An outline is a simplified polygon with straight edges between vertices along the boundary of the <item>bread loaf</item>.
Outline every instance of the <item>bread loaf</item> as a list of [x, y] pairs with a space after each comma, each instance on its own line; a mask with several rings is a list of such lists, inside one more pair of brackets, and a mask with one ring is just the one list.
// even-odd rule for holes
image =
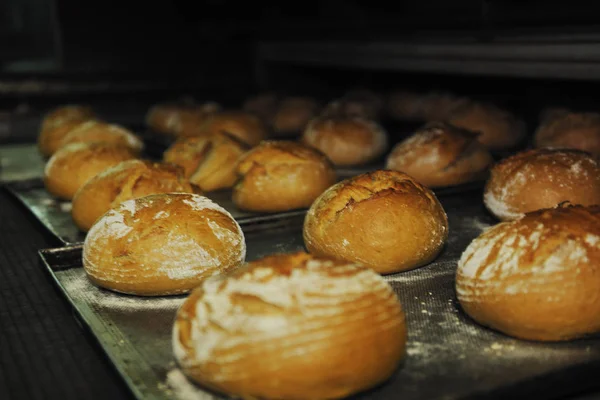
[[336, 181], [336, 175], [331, 164], [324, 155], [316, 150], [298, 143], [283, 141], [265, 141], [247, 153], [238, 161], [237, 170], [240, 178], [233, 191], [233, 202], [241, 209], [260, 212], [274, 212], [309, 207], [318, 196]]
[[501, 223], [487, 230], [470, 244], [463, 254], [458, 264], [456, 283], [457, 296], [464, 311], [479, 323], [520, 339], [548, 341], [568, 340], [590, 334], [600, 333], [600, 206], [588, 207], [564, 205], [554, 209], [545, 209], [526, 214], [523, 218], [510, 222]]
[[120, 126], [97, 121], [88, 121], [78, 125], [69, 131], [63, 138], [60, 147], [73, 143], [112, 143], [128, 147], [137, 152], [141, 152], [144, 146], [142, 141], [138, 137], [128, 130]]
[[509, 220], [521, 217], [524, 213], [540, 209], [553, 207], [564, 201], [585, 205], [600, 204], [600, 167], [597, 159], [588, 153], [575, 150], [560, 150], [538, 149], [519, 153], [503, 160], [493, 167], [484, 191], [484, 202], [489, 211], [501, 220]]
[[74, 221], [80, 230], [88, 231], [97, 219], [110, 209], [115, 207], [123, 201], [146, 196], [151, 194], [176, 192], [193, 193], [193, 189], [183, 175], [183, 171], [175, 165], [138, 160], [128, 160], [120, 163], [100, 173], [85, 183], [74, 195], [71, 212]]
[[375, 160], [384, 153], [388, 145], [387, 135], [383, 128], [375, 122], [357, 117], [329, 116], [325, 115], [314, 119], [307, 126], [302, 137], [302, 142], [323, 152], [334, 164], [339, 166], [362, 165]]
[[310, 120], [314, 117], [318, 110], [318, 103], [311, 98], [303, 97], [288, 97], [282, 99], [278, 105], [271, 121], [274, 136], [288, 137], [291, 136], [300, 135]]
[[554, 114], [547, 116], [545, 122], [542, 123], [536, 131], [534, 139], [536, 147], [543, 148], [559, 148], [576, 149], [589, 152], [600, 156], [600, 113], [576, 113], [564, 111], [554, 111]]
[[440, 203], [431, 191], [404, 173], [386, 170], [360, 175], [343, 181], [329, 188], [313, 203], [306, 216], [303, 229], [304, 243], [309, 252], [319, 256], [328, 256], [363, 264], [382, 274], [392, 273], [412, 269], [426, 264], [434, 259], [442, 250], [448, 235], [448, 223], [446, 215]]
[[203, 196], [183, 193], [153, 194], [123, 202], [107, 212], [95, 223], [86, 236], [83, 251], [83, 265], [90, 280], [98, 286], [118, 292], [143, 296], [159, 296], [186, 293], [199, 285], [208, 277], [234, 269], [244, 262], [246, 250], [244, 236], [238, 224], [227, 211]]
[[407, 173], [421, 183], [431, 188], [457, 185], [483, 179], [487, 176], [488, 170], [493, 162], [493, 158], [485, 147], [477, 141], [477, 134], [445, 123], [434, 122], [428, 124], [416, 131], [413, 135], [396, 145], [387, 158], [387, 168]]
[[71, 129], [84, 122], [95, 118], [94, 112], [89, 107], [74, 105], [67, 105], [55, 109], [50, 112], [44, 117], [38, 139], [38, 146], [41, 152], [44, 156], [49, 157], [61, 147], [61, 142], [64, 137]]
[[361, 266], [331, 259], [314, 257], [303, 253], [272, 256], [253, 262], [225, 277], [208, 280], [189, 297], [178, 311], [173, 330], [173, 346], [175, 357], [187, 376], [206, 387], [236, 397], [252, 399], [326, 399], [339, 398], [373, 387], [389, 378], [397, 367], [405, 352], [406, 326], [400, 303], [389, 285], [375, 273]]
[[101, 172], [123, 161], [134, 159], [138, 156], [135, 151], [128, 147], [107, 143], [73, 143], [60, 148], [49, 160], [46, 164], [44, 172], [44, 183], [47, 190], [53, 195], [62, 199], [71, 200], [77, 191], [81, 187], [89, 180]]
[[257, 145], [261, 141], [267, 137], [267, 128], [264, 122], [257, 116], [251, 113], [242, 111], [223, 111], [210, 116], [202, 127], [202, 131], [201, 135], [205, 135], [209, 136], [213, 134], [223, 132], [235, 137], [241, 141], [251, 146]]
[[203, 125], [209, 116], [219, 111], [221, 108], [216, 102], [209, 102], [198, 104], [191, 102], [185, 102], [181, 103], [166, 103], [153, 106], [148, 112], [146, 116], [146, 124], [155, 131], [175, 136], [196, 136], [201, 133]]

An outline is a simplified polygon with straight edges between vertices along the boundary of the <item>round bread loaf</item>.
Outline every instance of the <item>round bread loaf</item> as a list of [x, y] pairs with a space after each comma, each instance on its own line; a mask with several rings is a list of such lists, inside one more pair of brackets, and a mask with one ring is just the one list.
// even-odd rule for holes
[[600, 207], [563, 206], [553, 209], [545, 209], [530, 213], [515, 221], [501, 223], [487, 230], [470, 244], [463, 254], [458, 264], [456, 283], [457, 296], [464, 311], [479, 323], [520, 339], [548, 341], [566, 340], [600, 332]]
[[404, 315], [400, 304], [391, 287], [378, 275], [365, 267], [333, 259], [319, 258], [303, 253], [272, 256], [253, 262], [225, 277], [207, 280], [187, 298], [177, 314], [173, 330], [173, 348], [176, 359], [186, 375], [195, 381], [211, 389], [241, 398], [266, 399], [330, 399], [344, 397], [375, 386], [388, 379], [404, 356], [407, 335]]
[[577, 113], [561, 111], [555, 111], [550, 116], [546, 116], [546, 120], [540, 125], [535, 134], [535, 147], [560, 148], [576, 149], [589, 152], [600, 156], [600, 114], [596, 113]]
[[434, 122], [426, 125], [417, 131], [411, 136], [395, 146], [387, 159], [387, 168], [407, 173], [423, 184], [429, 187], [440, 187], [457, 185], [485, 178], [493, 161], [492, 157], [487, 149], [477, 141], [477, 134], [445, 123]]
[[139, 153], [144, 148], [143, 143], [138, 137], [128, 130], [120, 126], [97, 121], [87, 121], [76, 126], [65, 135], [61, 142], [61, 147], [73, 143], [92, 143], [97, 142], [112, 143], [128, 147]]
[[248, 146], [233, 136], [226, 133], [216, 133], [209, 136], [182, 138], [178, 139], [163, 155], [163, 160], [183, 167], [185, 176], [193, 183], [206, 191], [213, 191], [232, 187], [237, 179], [236, 167], [238, 159], [248, 150]]
[[83, 249], [83, 265], [90, 280], [98, 286], [118, 292], [143, 296], [156, 296], [186, 293], [199, 285], [208, 277], [234, 269], [244, 262], [246, 250], [244, 236], [238, 224], [227, 211], [203, 196], [184, 193], [168, 193], [151, 195], [122, 202], [102, 216], [87, 233]]
[[129, 147], [108, 143], [72, 143], [61, 148], [50, 158], [45, 167], [44, 174], [44, 183], [47, 190], [53, 195], [62, 199], [71, 200], [77, 191], [81, 187], [89, 180], [101, 172], [124, 161], [137, 158], [136, 152]]
[[326, 155], [335, 165], [346, 166], [366, 164], [380, 157], [386, 151], [388, 144], [387, 135], [383, 128], [375, 122], [357, 117], [329, 116], [325, 115], [314, 119], [307, 126], [302, 137], [303, 143], [318, 149]]
[[266, 138], [267, 134], [267, 127], [259, 117], [251, 113], [244, 111], [223, 111], [214, 114], [209, 117], [202, 128], [202, 135], [211, 135], [217, 133], [227, 133], [245, 143], [252, 146], [256, 145]]
[[469, 103], [469, 99], [448, 93], [438, 92], [433, 92], [426, 95], [420, 105], [420, 113], [424, 121], [445, 121], [459, 108]]
[[222, 108], [216, 103], [212, 102], [208, 102], [201, 104], [196, 104], [193, 102], [183, 102], [181, 103], [166, 103], [153, 106], [148, 112], [146, 116], [146, 124], [152, 129], [157, 132], [178, 136], [195, 136], [201, 133], [202, 126], [210, 115], [219, 111]]
[[336, 181], [336, 175], [331, 164], [324, 155], [316, 150], [298, 143], [283, 141], [265, 141], [247, 153], [239, 161], [236, 169], [241, 178], [234, 187], [233, 194], [233, 201], [240, 209], [263, 212], [274, 212], [309, 207], [318, 196]]
[[244, 111], [250, 112], [260, 117], [264, 121], [268, 123], [272, 121], [277, 109], [280, 102], [280, 97], [275, 93], [269, 92], [267, 93], [263, 93], [247, 99], [244, 103], [242, 107]]
[[58, 108], [52, 111], [45, 116], [42, 122], [41, 131], [38, 140], [38, 146], [41, 152], [44, 156], [49, 157], [61, 147], [61, 141], [68, 132], [76, 126], [95, 117], [93, 111], [89, 107], [73, 105], [66, 105]]
[[600, 204], [600, 167], [597, 159], [588, 153], [575, 150], [560, 150], [538, 149], [519, 153], [501, 161], [493, 167], [484, 191], [484, 202], [489, 211], [501, 220], [509, 220], [521, 217], [524, 213], [540, 209], [553, 207], [562, 202], [569, 201], [575, 204], [587, 205]]
[[169, 164], [138, 160], [128, 160], [120, 163], [98, 174], [82, 186], [74, 195], [71, 212], [74, 221], [80, 230], [88, 231], [97, 219], [109, 210], [124, 201], [145, 196], [152, 194], [178, 192], [189, 193], [195, 192], [184, 176], [181, 167]]
[[487, 147], [492, 150], [502, 150], [515, 147], [524, 139], [526, 132], [524, 123], [508, 112], [490, 104], [474, 102], [467, 102], [454, 110], [448, 120], [452, 125], [472, 131], [480, 133], [478, 140]]
[[301, 134], [308, 123], [315, 115], [318, 109], [318, 103], [311, 98], [299, 97], [289, 97], [281, 100], [272, 118], [271, 123], [274, 135], [279, 136], [292, 136]]
[[422, 111], [423, 107], [423, 103], [426, 97], [422, 94], [406, 91], [397, 91], [390, 94], [387, 100], [386, 107], [387, 113], [391, 118], [399, 120], [419, 121], [423, 120], [423, 115]]
[[572, 113], [569, 109], [561, 107], [547, 107], [542, 110], [539, 115], [539, 120], [540, 124], [544, 124], [558, 118], [561, 118], [566, 115]]
[[338, 183], [327, 190], [315, 201], [309, 210], [305, 219], [303, 233], [305, 246], [311, 253], [322, 256], [330, 256], [344, 260], [361, 263], [383, 274], [409, 270], [429, 263], [441, 252], [448, 235], [448, 221], [443, 208], [431, 190], [423, 186], [411, 177], [401, 172], [384, 170], [360, 175]]
[[328, 104], [323, 112], [324, 115], [334, 115], [350, 117], [358, 117], [372, 120], [376, 120], [380, 119], [384, 106], [384, 102], [381, 96], [369, 90], [355, 90], [347, 93], [343, 97]]

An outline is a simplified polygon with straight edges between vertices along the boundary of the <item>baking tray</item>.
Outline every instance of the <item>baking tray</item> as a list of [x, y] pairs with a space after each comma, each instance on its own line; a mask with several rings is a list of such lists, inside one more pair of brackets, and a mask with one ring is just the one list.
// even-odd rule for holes
[[[370, 391], [352, 397], [356, 399], [412, 399], [527, 398], [558, 398], [600, 385], [597, 374], [600, 363], [600, 339], [588, 339], [565, 343], [538, 343], [516, 340], [479, 326], [462, 313], [457, 303], [454, 288], [454, 278], [457, 259], [469, 242], [495, 221], [485, 211], [478, 197], [452, 196], [442, 201], [449, 217], [450, 235], [447, 246], [435, 262], [415, 270], [386, 277], [400, 298], [406, 314], [409, 334], [405, 360], [389, 381]], [[187, 381], [175, 364], [171, 348], [171, 329], [174, 316], [184, 297], [140, 298], [113, 293], [96, 287], [89, 283], [81, 266], [81, 246], [60, 249], [42, 250], [39, 256], [83, 323], [95, 338], [138, 399], [214, 399], [222, 398]], [[301, 231], [302, 217], [286, 220], [286, 225], [246, 234], [248, 261], [272, 253], [303, 250]]]
[[[55, 236], [65, 245], [70, 245], [83, 242], [85, 234], [78, 229], [71, 218], [71, 202], [57, 199], [46, 192], [42, 179], [33, 179], [21, 181], [9, 182], [4, 184], [5, 188], [13, 195]], [[240, 210], [234, 205], [231, 199], [231, 191], [218, 191], [204, 194], [227, 210], [246, 231], [270, 225], [284, 219], [296, 216], [304, 216], [307, 210], [302, 209], [270, 214], [264, 214], [252, 213]]]

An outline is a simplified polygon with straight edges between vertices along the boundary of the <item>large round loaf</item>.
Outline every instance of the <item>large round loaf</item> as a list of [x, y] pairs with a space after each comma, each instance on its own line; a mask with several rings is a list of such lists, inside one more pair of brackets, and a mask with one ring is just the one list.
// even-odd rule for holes
[[109, 210], [124, 201], [153, 194], [177, 192], [194, 193], [193, 189], [183, 175], [183, 171], [175, 165], [138, 160], [128, 160], [120, 163], [102, 172], [91, 179], [77, 191], [73, 199], [71, 212], [75, 224], [83, 231], [88, 231], [97, 219]]
[[515, 221], [502, 223], [490, 228], [472, 242], [464, 252], [458, 264], [456, 283], [457, 296], [464, 311], [479, 323], [518, 338], [545, 341], [566, 340], [600, 332], [600, 207], [563, 206], [553, 209], [545, 209], [530, 213]]
[[336, 115], [327, 115], [313, 119], [304, 131], [302, 138], [303, 143], [313, 147], [324, 153], [335, 165], [344, 166], [367, 164], [381, 156], [387, 148], [388, 144], [387, 133], [376, 122], [358, 117], [348, 117]]
[[240, 209], [262, 212], [276, 212], [309, 207], [316, 198], [335, 182], [336, 175], [332, 165], [324, 155], [316, 150], [298, 143], [285, 141], [263, 141], [260, 145], [251, 150], [240, 159], [236, 169], [240, 178], [233, 191], [233, 201]]
[[555, 111], [550, 117], [546, 117], [546, 121], [540, 125], [535, 134], [535, 147], [561, 148], [576, 149], [589, 152], [600, 156], [600, 113], [575, 113], [562, 110], [562, 112]]
[[138, 137], [128, 130], [120, 126], [97, 121], [88, 121], [78, 125], [68, 132], [63, 138], [60, 147], [73, 143], [112, 143], [128, 147], [139, 153], [143, 148], [143, 142]]
[[81, 187], [89, 180], [101, 172], [123, 161], [137, 158], [137, 153], [129, 147], [107, 143], [74, 143], [65, 146], [60, 149], [50, 158], [45, 167], [44, 174], [44, 183], [47, 190], [53, 195], [62, 199], [71, 200], [77, 191]]
[[95, 115], [91, 108], [85, 106], [71, 105], [62, 106], [49, 112], [43, 119], [40, 134], [38, 138], [38, 147], [43, 155], [49, 157], [61, 147], [62, 140], [69, 131], [78, 125], [86, 121], [94, 119]]
[[118, 292], [144, 296], [174, 295], [188, 292], [199, 285], [208, 277], [229, 271], [241, 265], [245, 260], [246, 247], [243, 234], [240, 227], [227, 211], [203, 196], [183, 193], [169, 193], [152, 195], [123, 202], [110, 210], [95, 223], [86, 236], [83, 251], [83, 265], [87, 275], [95, 285]]
[[256, 261], [226, 277], [208, 280], [189, 297], [178, 311], [173, 331], [173, 345], [175, 357], [187, 376], [206, 387], [240, 398], [267, 399], [324, 399], [341, 398], [372, 387], [386, 380], [395, 370], [404, 354], [406, 339], [406, 326], [400, 303], [390, 286], [378, 275], [365, 267], [331, 259], [318, 258], [302, 253], [272, 256]]
[[540, 209], [553, 207], [564, 201], [584, 205], [600, 204], [600, 166], [597, 159], [588, 153], [575, 150], [560, 150], [538, 149], [519, 153], [500, 162], [493, 167], [484, 191], [484, 202], [489, 211], [502, 220], [509, 220], [517, 218], [528, 212]]
[[309, 210], [305, 219], [303, 232], [305, 246], [312, 254], [335, 257], [344, 260], [361, 263], [380, 273], [392, 273], [412, 269], [426, 264], [434, 259], [442, 250], [448, 235], [448, 221], [443, 208], [431, 190], [425, 187], [404, 173], [386, 170], [364, 174], [343, 181], [331, 187], [316, 200]]
[[410, 175], [423, 184], [429, 187], [439, 187], [450, 186], [485, 179], [489, 168], [494, 161], [489, 152], [477, 139], [477, 134], [445, 123], [436, 123], [428, 124], [416, 131], [413, 135], [396, 145], [387, 158], [387, 168], [404, 172]]

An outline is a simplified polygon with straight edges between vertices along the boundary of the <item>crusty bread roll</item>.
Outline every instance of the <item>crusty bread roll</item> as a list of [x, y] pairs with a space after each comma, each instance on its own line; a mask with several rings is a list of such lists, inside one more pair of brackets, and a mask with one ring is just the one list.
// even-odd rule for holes
[[267, 137], [267, 128], [264, 122], [257, 116], [251, 113], [244, 111], [224, 111], [214, 114], [209, 117], [202, 128], [202, 135], [210, 135], [223, 132], [227, 133], [237, 138], [248, 145], [254, 146]]
[[61, 142], [60, 147], [73, 143], [87, 143], [100, 142], [117, 144], [129, 147], [136, 152], [140, 152], [144, 146], [142, 140], [128, 130], [120, 126], [97, 121], [88, 121], [78, 125], [69, 131], [63, 138]]
[[429, 187], [441, 187], [461, 184], [485, 178], [492, 163], [493, 159], [489, 152], [482, 144], [477, 141], [477, 134], [448, 124], [435, 122], [426, 125], [417, 131], [411, 136], [395, 146], [387, 159], [387, 168], [407, 173], [423, 184]]
[[81, 123], [96, 118], [91, 108], [85, 106], [71, 105], [66, 106], [62, 106], [48, 113], [43, 119], [40, 134], [38, 138], [38, 146], [41, 152], [44, 156], [49, 157], [60, 148], [63, 137], [72, 129]]
[[398, 91], [389, 96], [386, 107], [388, 113], [392, 118], [400, 120], [417, 121], [444, 121], [448, 119], [454, 111], [470, 101], [466, 98], [443, 92], [431, 92], [427, 94], [417, 93], [405, 91]]
[[341, 98], [330, 102], [325, 108], [323, 112], [324, 115], [337, 115], [351, 117], [358, 117], [372, 120], [376, 120], [380, 119], [384, 106], [384, 100], [380, 95], [368, 90], [355, 90], [347, 93]]
[[564, 201], [569, 201], [575, 204], [587, 205], [600, 204], [600, 167], [596, 158], [590, 154], [576, 150], [560, 150], [538, 149], [519, 153], [501, 161], [493, 167], [484, 191], [484, 202], [489, 211], [501, 220], [509, 220], [521, 217], [524, 213], [540, 209], [553, 207]]
[[464, 311], [481, 324], [521, 339], [548, 341], [566, 340], [600, 332], [600, 207], [563, 206], [553, 209], [545, 209], [530, 213], [515, 221], [502, 223], [487, 230], [470, 244], [463, 254], [458, 264], [456, 287], [457, 296]]
[[314, 99], [303, 97], [288, 97], [282, 99], [278, 105], [271, 121], [274, 136], [292, 136], [301, 134], [308, 123], [315, 115], [318, 110], [318, 104]]
[[44, 183], [47, 190], [53, 195], [62, 199], [71, 200], [79, 188], [85, 184], [88, 180], [107, 169], [124, 161], [137, 158], [137, 153], [129, 147], [108, 143], [72, 143], [61, 148], [50, 158], [45, 167], [44, 174]]
[[421, 121], [423, 120], [422, 105], [425, 99], [425, 95], [423, 94], [407, 91], [397, 91], [389, 94], [386, 104], [386, 110], [388, 115], [393, 119], [402, 120], [415, 121], [413, 120]]
[[227, 211], [203, 196], [184, 193], [168, 193], [151, 195], [122, 202], [102, 216], [87, 233], [83, 249], [83, 265], [90, 280], [98, 286], [118, 292], [144, 296], [155, 296], [179, 294], [188, 292], [210, 276], [232, 270], [244, 262], [246, 250], [244, 236], [238, 224]]
[[149, 110], [146, 116], [146, 124], [155, 131], [175, 136], [195, 136], [200, 134], [203, 125], [211, 114], [218, 112], [221, 108], [216, 102], [209, 102], [198, 104], [193, 102], [171, 103], [167, 103], [155, 105]]
[[468, 102], [455, 109], [449, 117], [448, 122], [455, 126], [481, 133], [478, 140], [487, 147], [492, 150], [502, 150], [512, 148], [518, 145], [526, 135], [525, 124], [510, 113], [491, 104], [475, 102]]
[[600, 114], [596, 113], [576, 113], [556, 110], [550, 116], [546, 116], [546, 120], [537, 129], [534, 139], [536, 147], [563, 148], [576, 149], [589, 152], [600, 156]]
[[302, 137], [304, 143], [321, 151], [336, 165], [341, 166], [359, 165], [368, 163], [375, 160], [383, 154], [387, 148], [388, 144], [387, 134], [381, 126], [373, 121], [357, 117], [329, 116], [325, 115], [314, 119], [307, 126]]
[[193, 189], [184, 176], [182, 168], [169, 164], [138, 160], [128, 160], [120, 163], [98, 174], [82, 186], [74, 195], [71, 212], [75, 224], [83, 231], [88, 231], [97, 219], [113, 207], [124, 201], [153, 194], [175, 192], [194, 193]]
[[384, 170], [360, 175], [338, 183], [327, 190], [313, 203], [306, 216], [303, 231], [305, 247], [313, 254], [333, 257], [363, 264], [382, 274], [404, 271], [427, 264], [439, 254], [445, 244], [448, 234], [448, 221], [443, 208], [431, 190], [425, 187], [406, 174], [395, 171]]
[[561, 118], [566, 115], [572, 113], [569, 109], [562, 107], [547, 107], [542, 110], [539, 115], [539, 120], [540, 124], [544, 124], [549, 122], [557, 118]]
[[275, 93], [271, 92], [267, 92], [248, 98], [242, 106], [243, 110], [250, 112], [260, 117], [265, 123], [270, 123], [277, 110], [281, 98]]
[[323, 154], [316, 150], [298, 143], [285, 141], [265, 141], [247, 153], [239, 161], [237, 169], [240, 179], [233, 189], [233, 202], [241, 209], [262, 212], [274, 212], [309, 207], [318, 196], [336, 181], [336, 174], [330, 162]]
[[180, 138], [163, 155], [163, 160], [183, 167], [185, 176], [193, 183], [206, 191], [218, 190], [232, 187], [237, 179], [236, 167], [238, 159], [250, 148], [235, 137], [226, 133], [221, 132], [208, 136], [185, 138]]
[[271, 256], [254, 262], [224, 277], [207, 280], [187, 298], [177, 314], [173, 330], [173, 349], [176, 359], [186, 375], [206, 387], [236, 397], [251, 399], [331, 399], [344, 397], [375, 386], [388, 379], [404, 356], [407, 333], [404, 315], [400, 303], [390, 286], [379, 276], [365, 267], [332, 259], [314, 257], [304, 253]]

